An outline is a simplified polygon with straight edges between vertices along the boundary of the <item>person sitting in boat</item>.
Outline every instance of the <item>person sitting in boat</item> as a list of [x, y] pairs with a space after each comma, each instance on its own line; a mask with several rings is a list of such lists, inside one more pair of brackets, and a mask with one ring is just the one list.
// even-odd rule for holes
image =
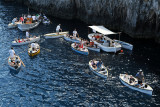
[[37, 46], [36, 43], [31, 43], [31, 46], [33, 51], [36, 50]]
[[61, 30], [62, 31], [61, 27], [60, 29], [61, 24], [59, 24], [58, 26], [57, 24], [56, 31], [59, 36], [59, 31]]
[[9, 49], [10, 58], [13, 59], [15, 56], [15, 52], [13, 48], [11, 47], [10, 51]]
[[134, 82], [136, 80], [132, 77], [134, 76], [130, 76], [129, 82], [130, 84]]
[[26, 31], [26, 38], [29, 42], [30, 38], [29, 40], [30, 36], [29, 31]]
[[22, 38], [22, 42], [25, 42], [24, 38]]
[[27, 17], [30, 18], [31, 18], [31, 15], [29, 13]]
[[24, 22], [24, 21], [23, 17], [20, 17], [20, 20], [23, 24]]
[[75, 39], [78, 34], [76, 29], [75, 28], [73, 32], [73, 36]]
[[135, 77], [138, 79], [138, 84], [141, 84], [144, 79], [144, 75], [142, 71], [138, 72], [137, 73]]
[[18, 21], [17, 18], [17, 17], [13, 19], [12, 22], [14, 24], [16, 24], [14, 23]]
[[97, 67], [94, 61], [94, 59], [91, 63], [91, 65], [94, 67], [92, 68], [96, 68]]
[[78, 44], [75, 42], [74, 44], [75, 48], [78, 48]]
[[18, 57], [17, 55], [15, 58], [15, 65], [17, 65], [21, 62], [20, 61]]
[[47, 21], [47, 16], [46, 18], [45, 13], [43, 17], [45, 21], [46, 19]]
[[73, 36], [71, 35], [70, 34], [69, 38], [73, 39]]
[[21, 43], [22, 42], [18, 37], [18, 43]]
[[34, 23], [36, 22], [36, 16], [34, 14], [32, 17], [32, 20], [33, 18], [32, 23]]
[[90, 47], [93, 47], [94, 43], [91, 39], [90, 42]]

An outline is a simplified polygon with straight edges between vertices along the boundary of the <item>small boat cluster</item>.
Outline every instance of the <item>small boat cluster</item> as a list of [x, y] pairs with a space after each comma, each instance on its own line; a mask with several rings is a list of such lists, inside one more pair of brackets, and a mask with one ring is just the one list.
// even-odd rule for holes
[[[133, 45], [125, 42], [124, 41], [116, 40], [109, 38], [108, 35], [118, 34], [116, 33], [111, 31], [103, 26], [89, 26], [93, 31], [93, 33], [88, 34], [89, 41], [82, 39], [84, 38], [79, 37], [79, 35], [76, 30], [76, 28], [73, 32], [73, 36], [68, 34], [70, 33], [68, 32], [62, 32], [62, 29], [61, 30], [60, 25], [61, 24], [57, 25], [56, 32], [52, 33], [44, 34], [45, 39], [49, 39], [64, 38], [66, 41], [71, 42], [71, 48], [74, 52], [85, 55], [89, 55], [89, 50], [99, 52], [101, 50], [105, 52], [111, 52], [115, 53], [119, 51], [123, 48], [131, 50], [133, 49]], [[49, 24], [50, 22], [45, 15], [43, 19], [41, 19], [40, 15], [37, 15], [36, 18], [32, 16], [26, 17], [28, 18], [21, 19], [21, 21], [17, 22], [16, 23], [14, 18], [14, 21], [7, 26], [10, 28], [17, 27], [22, 31], [27, 31], [26, 34], [26, 39], [17, 39], [13, 41], [12, 42], [12, 46], [18, 46], [27, 44], [31, 44], [28, 47], [28, 55], [32, 57], [38, 55], [40, 52], [40, 46], [37, 42], [40, 40], [40, 36], [38, 37], [28, 37], [29, 35], [28, 30], [32, 29], [38, 26], [41, 21], [42, 20], [44, 24]], [[125, 74], [120, 74], [119, 77], [120, 81], [126, 86], [134, 90], [136, 90], [147, 94], [152, 95], [152, 93], [153, 89], [147, 84], [145, 82], [141, 83], [138, 82], [139, 80], [131, 75]], [[107, 78], [109, 73], [107, 69], [101, 60], [102, 59], [94, 59], [89, 61], [89, 67], [92, 72], [101, 77], [106, 79]], [[25, 66], [24, 64], [18, 55], [15, 55], [15, 53], [13, 49], [11, 49], [10, 52], [10, 56], [8, 59], [8, 64], [10, 69], [15, 71], [19, 71], [21, 66], [21, 64]], [[25, 19], [26, 21], [23, 20]], [[13, 56], [14, 53], [14, 57]]]

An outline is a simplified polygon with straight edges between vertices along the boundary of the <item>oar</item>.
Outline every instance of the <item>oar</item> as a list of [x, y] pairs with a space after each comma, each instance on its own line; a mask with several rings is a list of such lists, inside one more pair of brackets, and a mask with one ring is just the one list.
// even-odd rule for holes
[[23, 66], [25, 67], [25, 65], [22, 60], [21, 60], [19, 56], [18, 56]]
[[41, 47], [43, 49], [49, 52], [52, 52], [50, 51], [52, 50], [48, 49]]

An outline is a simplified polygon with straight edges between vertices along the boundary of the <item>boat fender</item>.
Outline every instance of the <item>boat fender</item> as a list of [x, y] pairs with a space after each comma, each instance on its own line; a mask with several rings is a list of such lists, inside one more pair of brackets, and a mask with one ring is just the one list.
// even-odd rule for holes
[[123, 53], [123, 50], [121, 50], [121, 53]]

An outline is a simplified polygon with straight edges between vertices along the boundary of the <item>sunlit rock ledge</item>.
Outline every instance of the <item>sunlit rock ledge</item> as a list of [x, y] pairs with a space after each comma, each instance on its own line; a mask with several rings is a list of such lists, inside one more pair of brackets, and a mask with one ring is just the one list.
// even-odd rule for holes
[[40, 10], [45, 13], [52, 16], [67, 19], [72, 19], [74, 18], [79, 19], [87, 23], [88, 24], [95, 24], [104, 25], [109, 28], [113, 30], [122, 31], [130, 35], [131, 37], [136, 38], [155, 38], [155, 40], [160, 42], [160, 0], [14, 0], [23, 3], [33, 9], [40, 11]]

